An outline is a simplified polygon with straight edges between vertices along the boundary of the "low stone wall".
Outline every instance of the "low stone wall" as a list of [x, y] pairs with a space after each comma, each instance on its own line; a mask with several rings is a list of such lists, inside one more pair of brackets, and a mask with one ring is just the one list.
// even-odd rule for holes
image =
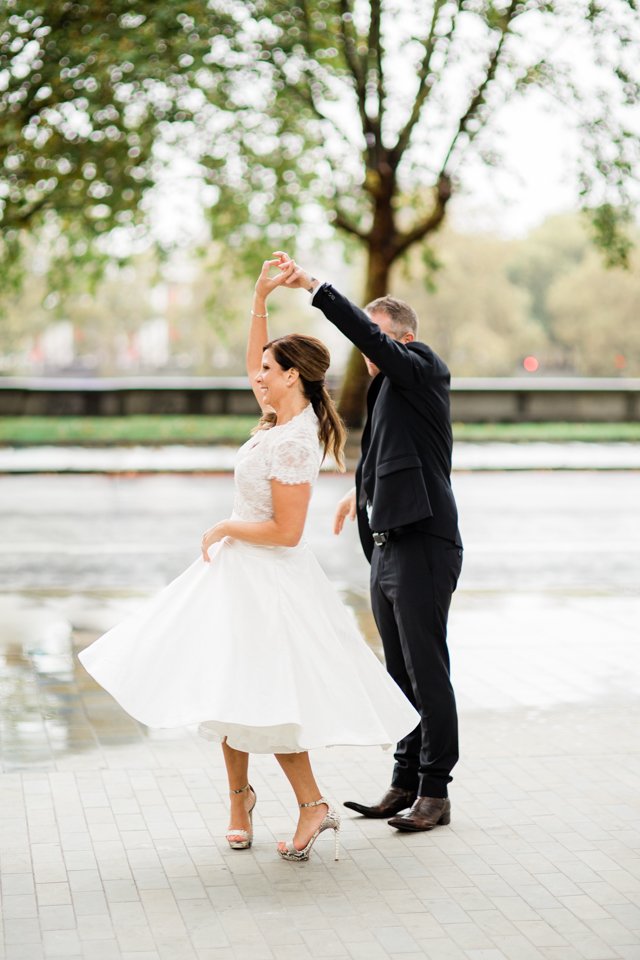
[[257, 402], [245, 378], [128, 378], [82, 379], [42, 378], [35, 379], [0, 378], [0, 416], [124, 416], [141, 414], [154, 415], [185, 415], [256, 414], [258, 410]]
[[[258, 407], [245, 378], [116, 378], [112, 379], [12, 378], [0, 378], [0, 416], [115, 416], [141, 414], [238, 414], [256, 415]], [[458, 422], [519, 422], [552, 421], [585, 422], [619, 422], [640, 420], [640, 379], [558, 378], [535, 379], [517, 378], [457, 378], [452, 382], [452, 417]]]
[[452, 384], [452, 418], [460, 422], [620, 422], [640, 420], [640, 379], [578, 378], [551, 378], [532, 380], [521, 378], [475, 378], [455, 380]]

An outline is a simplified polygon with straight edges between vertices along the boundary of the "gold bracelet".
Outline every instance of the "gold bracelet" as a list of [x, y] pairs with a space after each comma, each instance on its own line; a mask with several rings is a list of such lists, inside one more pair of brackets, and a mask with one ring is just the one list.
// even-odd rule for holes
[[259, 318], [268, 318], [268, 313], [260, 314], [262, 313], [256, 313], [255, 311], [251, 310], [251, 315], [252, 315]]

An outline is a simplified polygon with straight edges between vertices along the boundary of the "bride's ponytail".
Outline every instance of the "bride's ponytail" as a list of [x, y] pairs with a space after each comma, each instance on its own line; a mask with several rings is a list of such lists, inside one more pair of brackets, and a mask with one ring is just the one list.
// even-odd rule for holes
[[346, 431], [341, 418], [323, 380], [310, 382], [302, 378], [303, 387], [305, 394], [311, 402], [319, 422], [319, 435], [325, 455], [330, 452], [336, 462], [339, 470], [343, 473], [345, 469], [343, 453], [346, 440]]

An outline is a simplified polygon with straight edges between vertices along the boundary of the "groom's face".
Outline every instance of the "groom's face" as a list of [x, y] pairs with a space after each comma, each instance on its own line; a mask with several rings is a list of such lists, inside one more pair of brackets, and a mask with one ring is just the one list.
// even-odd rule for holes
[[[374, 323], [390, 338], [400, 342], [408, 342], [414, 339], [413, 335], [407, 332], [400, 334], [394, 329], [394, 324], [392, 318], [385, 312], [376, 311], [368, 315], [370, 320]], [[368, 372], [371, 377], [375, 377], [380, 372], [378, 367], [368, 358], [363, 353], [363, 358]]]

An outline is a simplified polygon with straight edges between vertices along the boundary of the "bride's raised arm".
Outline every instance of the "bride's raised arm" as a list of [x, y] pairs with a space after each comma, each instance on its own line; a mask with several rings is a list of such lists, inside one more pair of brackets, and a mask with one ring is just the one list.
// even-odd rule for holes
[[255, 379], [262, 366], [263, 347], [269, 340], [267, 298], [275, 288], [283, 284], [293, 270], [294, 263], [289, 271], [285, 270], [273, 278], [269, 278], [269, 269], [280, 264], [281, 258], [264, 261], [260, 274], [256, 282], [254, 291], [246, 353], [246, 368], [252, 389], [262, 411], [265, 412], [265, 407]]

